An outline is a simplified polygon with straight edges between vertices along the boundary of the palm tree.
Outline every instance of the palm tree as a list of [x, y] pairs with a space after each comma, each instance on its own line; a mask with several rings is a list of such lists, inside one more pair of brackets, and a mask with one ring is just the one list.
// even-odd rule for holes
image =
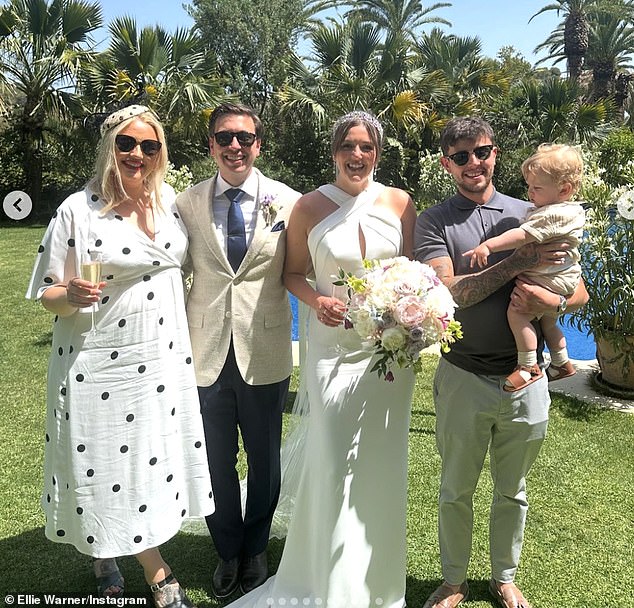
[[411, 62], [402, 48], [390, 38], [382, 43], [379, 27], [352, 19], [348, 24], [335, 24], [331, 27], [320, 26], [312, 34], [312, 59], [316, 67], [309, 67], [294, 55], [288, 65], [288, 79], [280, 94], [283, 110], [287, 113], [292, 110], [300, 112], [312, 120], [316, 126], [323, 126], [341, 114], [354, 109], [365, 109], [371, 111], [388, 123], [387, 129], [395, 133], [399, 127], [405, 127], [414, 120], [420, 125], [427, 108], [415, 91], [422, 74], [412, 69]]
[[[0, 59], [0, 117], [6, 114], [10, 105], [9, 98], [9, 92], [8, 83], [5, 74], [4, 60]], [[0, 11], [0, 41], [10, 35], [16, 23], [16, 16], [7, 8], [2, 8]]]
[[592, 70], [593, 80], [593, 98], [598, 99], [619, 92], [620, 102], [620, 107], [623, 107], [624, 98], [627, 94], [626, 90], [618, 90], [619, 83], [627, 89], [627, 71], [632, 69], [631, 54], [634, 49], [634, 28], [630, 19], [626, 20], [611, 12], [597, 11], [592, 21], [590, 38], [591, 42], [586, 59], [587, 67]]
[[585, 58], [591, 46], [592, 29], [594, 21], [599, 14], [611, 14], [626, 20], [632, 18], [634, 7], [631, 0], [558, 0], [554, 3], [545, 6], [532, 16], [529, 21], [542, 13], [553, 10], [564, 15], [564, 20], [553, 32], [548, 39], [535, 48], [535, 52], [546, 50], [550, 54], [539, 62], [540, 63], [549, 59], [566, 59], [569, 77], [574, 80], [578, 79], [582, 71]]
[[602, 139], [612, 126], [615, 114], [613, 104], [608, 100], [600, 100], [594, 103], [583, 101], [583, 86], [578, 82], [556, 76], [543, 80], [534, 78], [514, 84], [509, 93], [496, 99], [482, 115], [492, 124], [496, 137], [496, 142], [502, 152], [498, 157], [496, 168], [496, 188], [518, 198], [526, 197], [526, 187], [520, 168], [523, 161], [543, 142], [557, 142], [571, 144], [586, 142], [591, 144]]
[[383, 35], [384, 42], [381, 51], [381, 71], [386, 77], [386, 81], [396, 84], [391, 89], [390, 118], [397, 130], [417, 144], [421, 143], [429, 129], [436, 132], [441, 126], [428, 103], [423, 103], [424, 94], [437, 95], [443, 84], [436, 74], [430, 74], [424, 69], [418, 69], [411, 51], [421, 27], [426, 24], [437, 23], [452, 26], [448, 20], [430, 13], [439, 9], [452, 6], [449, 2], [437, 2], [425, 8], [420, 0], [361, 0], [357, 2], [346, 2], [353, 8], [345, 14], [353, 21], [375, 25]]
[[[634, 44], [634, 31], [632, 25], [634, 17], [634, 3], [630, 0], [623, 0], [614, 2], [599, 4], [586, 12], [588, 27], [588, 44], [585, 56], [585, 66], [592, 73], [591, 96], [594, 100], [614, 94], [618, 109], [622, 114], [625, 101], [629, 93], [630, 76], [628, 71], [631, 67], [629, 60]], [[561, 60], [565, 58], [564, 47], [564, 28], [562, 24], [539, 46], [536, 50], [548, 49], [549, 55], [545, 59]]]
[[335, 8], [341, 5], [340, 0], [303, 0], [300, 4], [300, 9], [298, 13], [297, 26], [295, 32], [296, 35], [307, 34], [313, 31], [323, 24], [322, 20], [319, 16], [325, 11]]
[[142, 101], [153, 108], [171, 129], [182, 127], [187, 135], [200, 135], [205, 133], [208, 114], [213, 107], [227, 98], [221, 82], [215, 74], [215, 64], [204, 50], [200, 38], [192, 31], [178, 29], [171, 35], [160, 27], [146, 27], [139, 31], [134, 19], [126, 16], [114, 20], [109, 27], [111, 38], [110, 47], [83, 70], [81, 81], [82, 91], [87, 98], [91, 99], [96, 109], [112, 107], [122, 102]]
[[310, 69], [297, 55], [292, 55], [288, 65], [288, 79], [280, 94], [283, 110], [287, 113], [291, 110], [299, 110], [318, 126], [322, 126], [338, 115], [352, 109], [359, 108], [371, 109], [377, 98], [380, 58], [380, 35], [378, 29], [368, 24], [355, 23], [349, 26], [335, 23], [331, 28], [319, 25], [312, 33], [312, 60], [316, 63], [316, 67]]
[[[325, 130], [336, 117], [355, 109], [364, 109], [372, 112], [382, 120], [386, 136], [386, 148], [380, 171], [387, 182], [412, 189], [416, 188], [419, 147], [422, 133], [428, 128], [439, 129], [438, 116], [429, 100], [438, 94], [433, 90], [438, 78], [415, 67], [399, 42], [389, 37], [383, 42], [381, 32], [376, 25], [351, 19], [347, 24], [335, 23], [330, 27], [320, 26], [311, 35], [312, 44], [311, 63], [306, 65], [297, 55], [292, 57], [287, 66], [288, 80], [279, 93], [282, 116], [297, 129], [298, 124], [302, 124], [302, 130], [316, 133], [315, 140], [327, 140]], [[313, 150], [313, 155], [298, 169], [308, 171], [315, 155]], [[321, 158], [328, 159], [328, 153], [320, 148]], [[299, 152], [293, 150], [294, 161]]]
[[431, 23], [438, 23], [451, 26], [450, 22], [438, 16], [429, 16], [432, 12], [441, 8], [452, 7], [452, 3], [438, 2], [424, 9], [421, 0], [360, 0], [356, 2], [349, 2], [354, 7], [345, 15], [366, 22], [375, 24], [390, 37], [395, 38], [403, 37], [412, 41], [416, 38], [417, 30], [423, 25]]
[[90, 56], [91, 33], [102, 25], [101, 10], [98, 4], [82, 0], [12, 0], [3, 8], [0, 20], [0, 48], [2, 55], [2, 69], [9, 87], [15, 92], [17, 104], [16, 115], [17, 128], [20, 133], [26, 189], [32, 198], [35, 211], [39, 212], [42, 184], [42, 156], [46, 126], [49, 121], [66, 119], [81, 112], [81, 105], [74, 91], [76, 74]]
[[518, 131], [529, 134], [530, 140], [525, 142], [534, 146], [542, 142], [583, 143], [594, 143], [601, 140], [606, 134], [609, 123], [615, 116], [615, 106], [610, 100], [602, 99], [595, 102], [581, 101], [581, 88], [575, 81], [552, 78], [542, 82], [531, 81], [520, 84], [519, 98], [524, 100], [524, 108], [525, 124], [519, 126]]
[[[569, 77], [575, 81], [580, 76], [585, 55], [588, 49], [589, 24], [586, 13], [597, 4], [597, 0], [558, 0], [542, 8], [529, 19], [529, 23], [535, 17], [545, 12], [553, 10], [564, 15], [563, 28], [563, 54], [566, 58]], [[535, 51], [542, 50], [545, 43], [538, 46]]]
[[497, 63], [483, 56], [481, 42], [478, 37], [460, 37], [442, 32], [439, 28], [434, 28], [431, 32], [423, 34], [416, 42], [414, 46], [416, 65], [430, 74], [434, 74], [445, 84], [440, 90], [444, 91], [442, 98], [436, 99], [435, 107], [447, 116], [469, 114], [488, 105], [492, 96], [498, 96], [507, 92], [510, 85], [509, 79], [499, 68]]
[[628, 100], [631, 96], [631, 83], [634, 79], [634, 74], [622, 72], [617, 75], [615, 84], [614, 101], [621, 118], [624, 119], [626, 111], [626, 105]]

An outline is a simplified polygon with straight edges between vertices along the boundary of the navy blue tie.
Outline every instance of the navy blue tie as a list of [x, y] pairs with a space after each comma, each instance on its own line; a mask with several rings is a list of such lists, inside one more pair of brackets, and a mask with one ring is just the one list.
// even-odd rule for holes
[[240, 265], [247, 251], [244, 219], [240, 205], [240, 201], [244, 195], [244, 191], [236, 188], [232, 188], [225, 191], [225, 194], [231, 203], [229, 208], [227, 226], [227, 257], [235, 273]]

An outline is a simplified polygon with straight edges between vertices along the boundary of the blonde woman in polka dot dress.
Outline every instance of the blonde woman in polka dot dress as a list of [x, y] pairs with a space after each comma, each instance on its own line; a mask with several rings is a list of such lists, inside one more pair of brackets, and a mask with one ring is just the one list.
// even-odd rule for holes
[[[136, 555], [159, 608], [187, 608], [192, 605], [159, 552], [159, 546], [177, 533], [185, 517], [209, 515], [214, 509], [203, 431], [185, 313], [181, 264], [187, 252], [187, 233], [174, 207], [174, 191], [162, 181], [168, 161], [163, 129], [155, 115], [144, 106], [129, 106], [110, 115], [103, 123], [94, 177], [83, 190], [70, 196], [58, 207], [41, 243], [27, 295], [55, 314], [52, 351], [48, 370], [43, 505], [46, 516], [45, 536], [54, 541], [73, 544], [81, 553], [92, 556], [100, 595], [121, 596], [124, 582], [114, 557]], [[81, 278], [80, 267], [82, 254], [98, 250], [102, 256], [101, 280], [95, 284]], [[95, 305], [95, 331], [90, 333], [92, 305]]]

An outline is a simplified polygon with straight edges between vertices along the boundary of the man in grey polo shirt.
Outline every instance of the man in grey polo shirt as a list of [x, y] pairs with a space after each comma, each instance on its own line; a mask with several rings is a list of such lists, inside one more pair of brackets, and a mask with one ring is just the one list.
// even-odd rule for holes
[[[557, 263], [566, 256], [564, 244], [528, 245], [515, 251], [492, 254], [487, 269], [474, 274], [470, 266], [470, 258], [461, 255], [485, 240], [520, 225], [530, 204], [497, 192], [492, 183], [497, 150], [491, 125], [478, 117], [459, 117], [448, 122], [441, 136], [442, 165], [454, 178], [458, 193], [442, 203], [422, 212], [417, 221], [415, 237], [415, 259], [430, 264], [450, 290], [459, 306], [456, 317], [462, 324], [464, 336], [440, 360], [434, 382], [436, 417], [436, 440], [442, 463], [439, 503], [439, 539], [443, 582], [429, 598], [423, 608], [454, 608], [468, 596], [467, 572], [471, 549], [473, 518], [472, 500], [486, 455], [489, 449], [493, 484], [493, 498], [490, 515], [491, 594], [503, 608], [526, 608], [530, 606], [514, 583], [522, 546], [527, 507], [525, 477], [538, 454], [546, 433], [550, 400], [545, 375], [517, 392], [506, 392], [503, 388], [506, 377], [514, 369], [517, 359], [515, 342], [507, 322], [506, 309], [510, 305], [525, 313], [554, 315], [562, 311], [560, 297], [540, 287], [522, 281], [521, 272], [543, 263]], [[569, 301], [569, 310], [586, 302], [587, 294], [582, 284]]]

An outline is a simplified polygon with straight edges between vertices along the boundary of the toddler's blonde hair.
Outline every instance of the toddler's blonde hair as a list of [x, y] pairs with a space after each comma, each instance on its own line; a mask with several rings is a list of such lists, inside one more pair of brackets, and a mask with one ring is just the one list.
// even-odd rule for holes
[[544, 143], [538, 146], [537, 151], [523, 162], [521, 169], [525, 180], [528, 175], [545, 174], [555, 183], [559, 186], [568, 183], [572, 186], [574, 194], [580, 189], [583, 173], [583, 159], [577, 148], [569, 145]]

